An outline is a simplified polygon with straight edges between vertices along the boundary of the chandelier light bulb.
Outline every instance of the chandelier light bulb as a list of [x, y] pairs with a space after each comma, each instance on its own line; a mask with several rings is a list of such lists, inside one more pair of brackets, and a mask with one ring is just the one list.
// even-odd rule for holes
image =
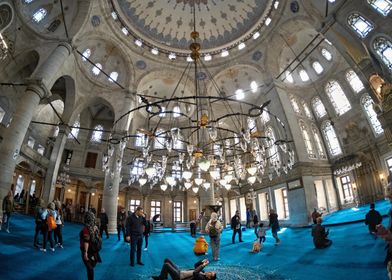
[[253, 166], [251, 166], [247, 168], [247, 172], [252, 176], [253, 176], [255, 175], [257, 171], [257, 167], [252, 165]]
[[186, 182], [185, 181], [184, 186], [187, 190], [191, 188], [192, 186], [192, 182]]
[[141, 177], [143, 178], [139, 178], [139, 182], [140, 186], [142, 186], [146, 184], [147, 180], [148, 179]]
[[202, 171], [207, 172], [210, 167], [211, 162], [208, 159], [204, 158], [202, 159], [198, 162], [199, 169], [200, 168]]
[[171, 176], [167, 176], [166, 178], [166, 182], [171, 186], [172, 186], [172, 187], [176, 185], [176, 181], [175, 178]]
[[193, 173], [191, 171], [187, 170], [185, 170], [182, 175], [183, 179], [188, 180], [192, 177]]
[[145, 171], [148, 176], [148, 177], [152, 178], [151, 177], [155, 176], [156, 172], [155, 168], [151, 166], [149, 168], [148, 166], [145, 170]]
[[225, 186], [227, 183], [225, 179], [221, 179], [220, 181], [219, 179], [219, 183], [223, 186]]
[[251, 176], [250, 178], [249, 176], [247, 180], [249, 184], [253, 185], [255, 183], [256, 179], [256, 177], [255, 176]]
[[226, 183], [230, 183], [232, 180], [233, 179], [233, 175], [232, 174], [228, 174], [224, 176], [224, 178], [226, 182]]
[[216, 180], [220, 178], [220, 174], [219, 170], [215, 169], [214, 170], [210, 170], [210, 174], [213, 179]]
[[216, 127], [212, 126], [213, 127], [210, 127], [208, 131], [209, 133], [210, 138], [213, 142], [214, 141], [216, 140], [218, 135]]
[[206, 189], [204, 190], [208, 190], [211, 186], [212, 185], [208, 182], [204, 182], [206, 183], [203, 183], [203, 187]]
[[231, 184], [227, 184], [224, 186], [226, 190], [230, 190], [231, 188]]
[[204, 180], [201, 178], [195, 178], [194, 182], [195, 182], [196, 185], [200, 186], [203, 182]]
[[162, 184], [160, 187], [162, 191], [166, 191], [167, 187], [167, 185], [166, 184]]
[[193, 187], [192, 189], [194, 193], [197, 193], [199, 189], [198, 187]]

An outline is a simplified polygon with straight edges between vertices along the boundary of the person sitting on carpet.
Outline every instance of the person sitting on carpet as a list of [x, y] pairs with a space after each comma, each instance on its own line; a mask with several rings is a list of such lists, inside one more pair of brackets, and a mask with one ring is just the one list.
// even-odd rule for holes
[[313, 226], [312, 231], [313, 241], [316, 248], [321, 249], [326, 248], [332, 245], [332, 241], [328, 239], [327, 240], [328, 233], [329, 235], [329, 230], [326, 231], [324, 226], [321, 225], [322, 221], [322, 219], [323, 218], [319, 217], [317, 219], [317, 224]]
[[193, 250], [196, 255], [205, 255], [207, 253], [208, 249], [208, 244], [204, 237], [205, 236], [200, 236], [197, 240], [196, 238], [195, 244]]
[[216, 272], [203, 272], [204, 267], [208, 265], [209, 263], [208, 259], [201, 260], [194, 265], [195, 268], [181, 271], [170, 259], [166, 258], [162, 267], [161, 272], [159, 276], [152, 276], [153, 279], [158, 280], [162, 280], [167, 279], [168, 275], [170, 275], [172, 279], [179, 280], [212, 280], [217, 279]]

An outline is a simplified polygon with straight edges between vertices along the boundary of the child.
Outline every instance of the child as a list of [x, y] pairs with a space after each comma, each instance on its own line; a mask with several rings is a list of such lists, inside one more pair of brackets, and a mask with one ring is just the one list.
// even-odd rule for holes
[[257, 233], [257, 235], [260, 241], [260, 244], [264, 243], [266, 239], [265, 234], [266, 236], [266, 228], [262, 227], [264, 226], [263, 223], [260, 223], [259, 226]]

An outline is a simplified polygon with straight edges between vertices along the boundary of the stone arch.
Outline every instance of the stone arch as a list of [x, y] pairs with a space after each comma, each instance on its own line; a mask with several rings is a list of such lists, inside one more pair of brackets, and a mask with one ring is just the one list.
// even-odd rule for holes
[[61, 116], [64, 123], [68, 123], [73, 111], [74, 106], [76, 102], [76, 96], [75, 81], [72, 76], [65, 75], [58, 78], [54, 84], [51, 89], [52, 94], [51, 101], [55, 100], [60, 99], [64, 102], [64, 109]]
[[3, 3], [0, 3], [0, 33], [3, 33], [11, 24], [14, 18], [14, 11], [12, 7], [9, 3], [5, 2], [1, 2]]

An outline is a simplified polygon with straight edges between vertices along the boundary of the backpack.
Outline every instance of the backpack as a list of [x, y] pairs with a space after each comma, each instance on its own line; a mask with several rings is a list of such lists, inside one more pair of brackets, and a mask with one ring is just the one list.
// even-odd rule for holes
[[211, 222], [209, 229], [209, 236], [212, 237], [217, 237], [218, 235], [218, 229], [216, 229], [215, 224], [216, 226], [216, 222]]
[[[90, 236], [89, 248], [89, 252], [90, 252], [93, 254], [98, 253], [102, 248], [102, 238], [100, 237], [98, 232], [94, 232], [95, 236]], [[83, 229], [82, 229], [79, 234], [80, 241], [81, 240], [83, 240]]]
[[46, 223], [48, 227], [48, 230], [51, 231], [57, 228], [57, 227], [53, 214], [49, 213], [48, 214], [48, 215], [46, 219]]

